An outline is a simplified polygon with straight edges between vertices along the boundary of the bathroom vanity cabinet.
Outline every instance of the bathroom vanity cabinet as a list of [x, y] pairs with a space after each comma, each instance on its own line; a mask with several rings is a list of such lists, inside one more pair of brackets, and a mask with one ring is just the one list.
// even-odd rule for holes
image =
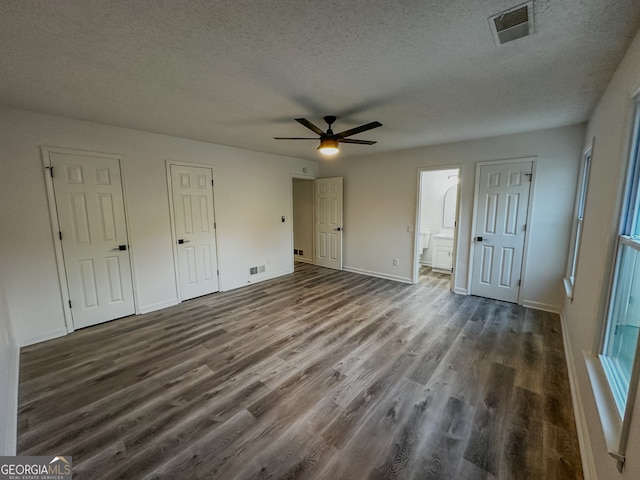
[[452, 265], [453, 237], [446, 235], [437, 234], [433, 236], [432, 245], [432, 270], [443, 273], [451, 273]]

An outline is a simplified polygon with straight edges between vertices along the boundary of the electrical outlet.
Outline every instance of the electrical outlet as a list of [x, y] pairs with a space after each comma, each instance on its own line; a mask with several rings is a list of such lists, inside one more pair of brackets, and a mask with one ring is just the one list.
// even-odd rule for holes
[[395, 258], [393, 260], [393, 266], [397, 266], [395, 267], [399, 266], [399, 259]]
[[298, 251], [300, 256], [303, 256], [303, 250], [300, 250]]

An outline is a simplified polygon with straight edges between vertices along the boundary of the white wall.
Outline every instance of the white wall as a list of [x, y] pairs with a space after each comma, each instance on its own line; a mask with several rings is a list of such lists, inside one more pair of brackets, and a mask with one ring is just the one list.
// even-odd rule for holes
[[[444, 196], [448, 189], [456, 183], [449, 178], [453, 175], [458, 175], [458, 169], [446, 170], [426, 171], [422, 173], [422, 192], [420, 200], [421, 207], [420, 212], [420, 216], [419, 229], [429, 231], [434, 235], [442, 231], [452, 230], [443, 227]], [[432, 260], [432, 243], [423, 257], [431, 264]]]
[[292, 183], [293, 207], [294, 249], [302, 250], [303, 254], [300, 256], [295, 256], [293, 259], [313, 262], [313, 239], [314, 217], [314, 196], [314, 184], [312, 180], [294, 178]]
[[566, 327], [576, 369], [575, 379], [580, 400], [583, 404], [588, 435], [593, 456], [599, 479], [640, 479], [640, 424], [640, 396], [636, 398], [635, 410], [629, 438], [627, 463], [623, 475], [617, 472], [614, 460], [608, 456], [582, 352], [591, 350], [602, 325], [600, 312], [605, 300], [603, 296], [608, 289], [608, 268], [612, 261], [611, 250], [615, 242], [619, 208], [623, 187], [623, 179], [627, 162], [626, 152], [630, 139], [631, 98], [640, 86], [640, 35], [637, 35], [619, 66], [594, 112], [588, 125], [585, 144], [595, 137], [584, 222], [584, 229], [579, 255], [578, 271], [574, 289], [574, 302], [565, 301], [564, 308]]
[[[412, 273], [414, 234], [407, 231], [407, 226], [415, 224], [417, 198], [418, 168], [461, 165], [461, 221], [459, 229], [458, 267], [455, 286], [458, 290], [467, 288], [467, 266], [470, 243], [475, 170], [477, 161], [531, 157], [538, 157], [532, 208], [527, 268], [522, 287], [525, 304], [559, 310], [563, 301], [562, 280], [568, 245], [577, 173], [584, 136], [584, 124], [567, 127], [366, 156], [348, 159], [323, 160], [320, 166], [321, 176], [344, 176], [344, 265], [351, 268], [370, 271], [411, 281]], [[400, 267], [393, 267], [392, 258], [400, 259]]]
[[18, 365], [19, 350], [13, 336], [2, 278], [0, 276], [0, 456], [15, 455], [16, 447], [17, 423]]
[[[42, 162], [39, 147], [44, 145], [112, 153], [123, 155], [123, 170], [128, 208], [137, 305], [140, 310], [147, 311], [173, 304], [177, 301], [170, 229], [165, 159], [213, 165], [215, 182], [215, 198], [221, 289], [226, 290], [242, 286], [250, 282], [287, 273], [292, 270], [291, 175], [303, 174], [303, 168], [312, 176], [317, 175], [317, 162], [272, 155], [157, 134], [0, 107], [1, 156], [0, 197], [3, 207], [0, 213], [0, 259], [4, 263], [5, 290], [16, 339], [21, 346], [64, 334], [65, 328], [51, 232]], [[266, 274], [249, 278], [249, 266], [266, 263]], [[280, 222], [283, 215], [287, 217], [286, 223]]]

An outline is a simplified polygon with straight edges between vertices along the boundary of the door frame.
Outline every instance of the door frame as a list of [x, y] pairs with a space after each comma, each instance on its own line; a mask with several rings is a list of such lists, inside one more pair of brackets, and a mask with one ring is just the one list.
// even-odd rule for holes
[[[299, 179], [313, 181], [317, 179], [318, 177], [310, 175], [298, 174], [291, 174], [289, 183], [290, 193], [290, 208], [289, 215], [291, 228], [290, 229], [291, 247], [290, 251], [291, 255], [291, 262], [290, 264], [291, 272], [293, 272], [295, 267], [295, 256], [293, 252], [294, 244], [293, 219], [293, 179]], [[316, 247], [315, 234], [315, 183], [312, 189], [312, 197], [313, 205], [312, 210], [313, 220], [312, 243], [312, 251], [311, 264], [315, 266], [315, 251]]]
[[457, 267], [458, 234], [460, 223], [460, 211], [461, 195], [463, 184], [462, 164], [449, 165], [422, 167], [417, 168], [417, 186], [416, 215], [414, 225], [414, 245], [412, 263], [413, 261], [412, 274], [412, 283], [417, 284], [419, 280], [419, 268], [420, 222], [422, 210], [421, 204], [422, 188], [421, 176], [423, 172], [431, 172], [456, 169], [458, 170], [458, 187], [456, 197], [456, 206], [452, 258], [452, 268], [450, 290], [455, 290], [455, 282]]
[[180, 284], [178, 258], [177, 241], [173, 195], [171, 172], [171, 165], [188, 167], [205, 168], [211, 170], [212, 176], [214, 183], [211, 187], [212, 189], [212, 194], [214, 218], [214, 222], [215, 226], [214, 231], [216, 250], [216, 258], [218, 282], [218, 288], [220, 292], [224, 291], [222, 286], [219, 260], [220, 258], [218, 236], [218, 231], [215, 194], [215, 173], [212, 165], [166, 159], [165, 166], [167, 181], [167, 190], [169, 207], [170, 227], [172, 246], [174, 273], [174, 278], [176, 289], [176, 296], [178, 304], [183, 301]]
[[63, 314], [67, 333], [75, 332], [72, 311], [69, 305], [70, 301], [69, 288], [66, 273], [62, 243], [59, 237], [60, 227], [53, 180], [51, 173], [51, 154], [55, 153], [113, 159], [118, 161], [120, 168], [120, 175], [125, 217], [125, 223], [127, 230], [127, 241], [129, 248], [129, 258], [132, 281], [132, 288], [134, 311], [136, 315], [140, 314], [136, 288], [136, 277], [134, 257], [134, 243], [130, 225], [128, 207], [124, 155], [69, 148], [49, 146], [40, 146], [44, 174], [52, 237], [58, 275], [60, 293], [62, 301]]
[[480, 185], [480, 169], [484, 166], [499, 165], [528, 162], [532, 162], [532, 175], [528, 199], [525, 235], [523, 245], [523, 253], [520, 278], [521, 282], [519, 286], [517, 304], [522, 306], [522, 293], [525, 286], [526, 270], [529, 242], [529, 237], [532, 214], [532, 208], [534, 197], [537, 161], [537, 156], [521, 157], [476, 162], [476, 167], [471, 228], [469, 242], [469, 257], [467, 285], [467, 291], [469, 295], [473, 295], [472, 287], [473, 265], [475, 243], [473, 240], [475, 234], [477, 223], [478, 196]]

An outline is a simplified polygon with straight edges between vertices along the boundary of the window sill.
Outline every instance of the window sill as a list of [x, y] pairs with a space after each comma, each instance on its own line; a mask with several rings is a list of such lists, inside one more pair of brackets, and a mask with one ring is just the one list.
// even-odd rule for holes
[[622, 420], [619, 415], [617, 406], [609, 388], [603, 367], [599, 358], [585, 351], [584, 357], [593, 392], [609, 455], [620, 462], [624, 462], [625, 456], [620, 447], [621, 446]]
[[568, 277], [563, 277], [563, 282], [565, 290], [566, 297], [572, 300], [573, 300], [573, 290], [574, 286], [572, 278]]

